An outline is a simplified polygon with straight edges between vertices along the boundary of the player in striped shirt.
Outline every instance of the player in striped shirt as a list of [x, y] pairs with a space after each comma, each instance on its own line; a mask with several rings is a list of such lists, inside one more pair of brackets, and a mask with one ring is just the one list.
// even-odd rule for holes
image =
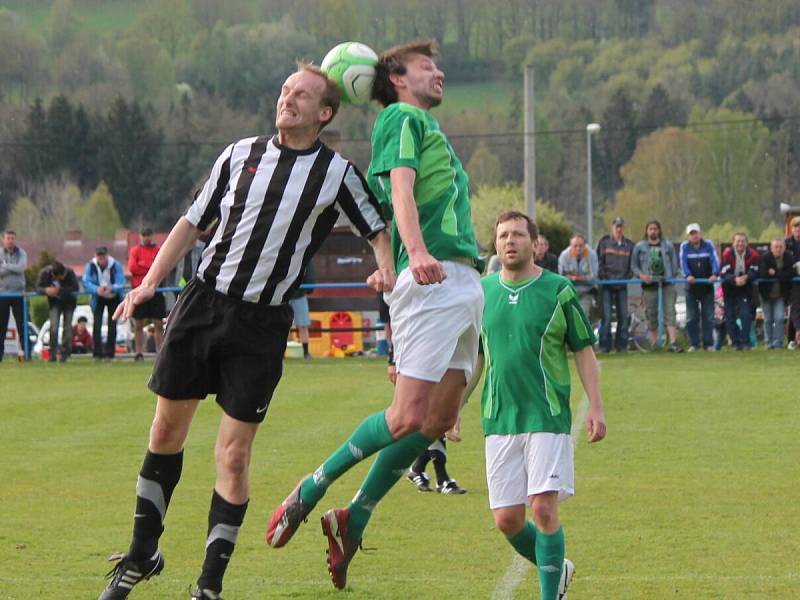
[[337, 88], [317, 67], [303, 66], [285, 81], [277, 105], [277, 135], [240, 140], [227, 148], [216, 161], [204, 187], [170, 233], [141, 285], [129, 293], [114, 318], [129, 318], [137, 306], [152, 298], [156, 285], [193, 246], [203, 232], [217, 224], [194, 277], [181, 294], [171, 314], [149, 386], [158, 396], [147, 452], [137, 483], [133, 538], [128, 552], [111, 557], [118, 561], [100, 600], [126, 599], [134, 585], [161, 572], [165, 564], [158, 545], [165, 513], [181, 473], [184, 443], [200, 400], [213, 393], [223, 410], [215, 448], [217, 475], [210, 507], [205, 561], [192, 598], [214, 600], [220, 598], [224, 573], [235, 545], [249, 499], [248, 469], [253, 441], [282, 372], [282, 359], [293, 314], [286, 301], [300, 284], [305, 268], [342, 213], [359, 233], [370, 240], [380, 268], [367, 280], [379, 291], [393, 288], [394, 278], [389, 240], [375, 200], [355, 166], [318, 141], [320, 130], [334, 118], [340, 101]]

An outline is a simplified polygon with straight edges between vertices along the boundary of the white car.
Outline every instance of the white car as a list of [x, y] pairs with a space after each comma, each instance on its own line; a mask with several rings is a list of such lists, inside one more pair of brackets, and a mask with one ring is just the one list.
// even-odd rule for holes
[[[117, 323], [116, 353], [124, 353], [129, 352], [133, 344], [133, 336], [129, 325], [130, 320]], [[48, 319], [42, 326], [32, 352], [34, 356], [41, 357], [43, 348], [49, 348], [50, 334], [50, 323]], [[87, 328], [90, 333], [93, 331], [93, 314], [89, 305], [78, 305], [75, 310], [72, 322], [74, 326], [77, 322], [77, 318], [82, 316], [87, 318]], [[104, 318], [101, 330], [102, 339], [106, 340], [107, 330], [107, 312], [104, 312]]]
[[[3, 347], [4, 355], [17, 357], [20, 352], [24, 350], [19, 348], [19, 341], [21, 337], [17, 330], [16, 324], [12, 313], [10, 315], [9, 322]], [[28, 321], [28, 326], [29, 348], [32, 350], [38, 339], [39, 330], [33, 322]]]

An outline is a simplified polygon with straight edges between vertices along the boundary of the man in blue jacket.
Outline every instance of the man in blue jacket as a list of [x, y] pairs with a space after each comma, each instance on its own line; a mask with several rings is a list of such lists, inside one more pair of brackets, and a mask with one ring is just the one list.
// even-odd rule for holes
[[[702, 329], [702, 348], [708, 351], [714, 351], [713, 339], [714, 285], [720, 267], [716, 249], [712, 243], [703, 239], [701, 229], [698, 223], [690, 223], [686, 229], [687, 239], [680, 245], [680, 258], [681, 270], [687, 281], [686, 295], [687, 331], [690, 341], [690, 352], [697, 351], [700, 347], [700, 329]], [[709, 282], [697, 282], [696, 279], [707, 279]]]
[[[117, 322], [111, 318], [124, 295], [125, 278], [122, 264], [109, 255], [106, 247], [102, 246], [96, 248], [94, 259], [86, 263], [82, 279], [85, 290], [91, 294], [91, 306], [93, 314], [93, 355], [96, 361], [104, 358], [108, 361], [113, 359], [115, 351], [117, 328]], [[102, 332], [103, 312], [108, 309], [108, 320], [106, 344], [102, 344]]]

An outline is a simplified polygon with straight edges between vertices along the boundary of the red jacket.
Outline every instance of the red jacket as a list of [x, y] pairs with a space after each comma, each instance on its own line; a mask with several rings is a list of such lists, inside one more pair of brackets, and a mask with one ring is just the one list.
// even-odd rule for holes
[[748, 246], [745, 251], [744, 260], [744, 266], [745, 270], [743, 274], [747, 276], [747, 283], [743, 286], [736, 286], [734, 281], [736, 260], [733, 247], [728, 247], [723, 253], [720, 263], [720, 276], [724, 293], [726, 298], [736, 296], [748, 296], [752, 294], [753, 284], [759, 277], [760, 256], [756, 250]]
[[158, 245], [154, 244], [150, 246], [143, 246], [141, 245], [135, 246], [130, 250], [128, 268], [132, 276], [132, 287], [134, 288], [139, 286], [151, 267], [160, 248]]

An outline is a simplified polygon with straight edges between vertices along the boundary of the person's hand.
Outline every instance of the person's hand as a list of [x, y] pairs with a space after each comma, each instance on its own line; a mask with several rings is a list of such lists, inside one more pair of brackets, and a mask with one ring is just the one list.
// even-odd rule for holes
[[588, 443], [593, 443], [602, 440], [606, 435], [607, 429], [604, 415], [602, 409], [595, 409], [590, 407], [586, 420], [587, 437]]
[[690, 285], [695, 283], [696, 279], [693, 275], [688, 275], [686, 278], [688, 284], [690, 284]]
[[440, 283], [446, 279], [447, 275], [442, 264], [425, 250], [417, 252], [413, 254], [409, 254], [409, 265], [416, 284], [425, 285]]
[[452, 428], [445, 433], [445, 437], [450, 441], [455, 442], [459, 442], [463, 440], [460, 435], [461, 425], [461, 414], [457, 418], [455, 423]]
[[393, 288], [396, 282], [396, 275], [393, 269], [376, 269], [367, 279], [367, 284], [377, 292], [390, 292]]
[[652, 276], [644, 273], [639, 275], [640, 278], [643, 282], [648, 284], [652, 282]]
[[387, 366], [387, 377], [392, 384], [396, 384], [397, 373], [396, 372], [396, 366], [393, 364], [391, 364]]
[[768, 271], [768, 275], [770, 276], [774, 276], [776, 273], [775, 269], [771, 268], [769, 268]]
[[713, 283], [717, 281], [718, 277], [716, 275], [712, 275], [707, 279], [709, 279], [709, 283]]
[[49, 286], [45, 288], [45, 293], [50, 297], [57, 297], [59, 292], [59, 287], [57, 286]]
[[143, 284], [133, 290], [126, 295], [123, 301], [119, 304], [112, 317], [115, 320], [124, 320], [131, 317], [136, 306], [143, 304], [152, 298], [155, 292], [155, 287]]

